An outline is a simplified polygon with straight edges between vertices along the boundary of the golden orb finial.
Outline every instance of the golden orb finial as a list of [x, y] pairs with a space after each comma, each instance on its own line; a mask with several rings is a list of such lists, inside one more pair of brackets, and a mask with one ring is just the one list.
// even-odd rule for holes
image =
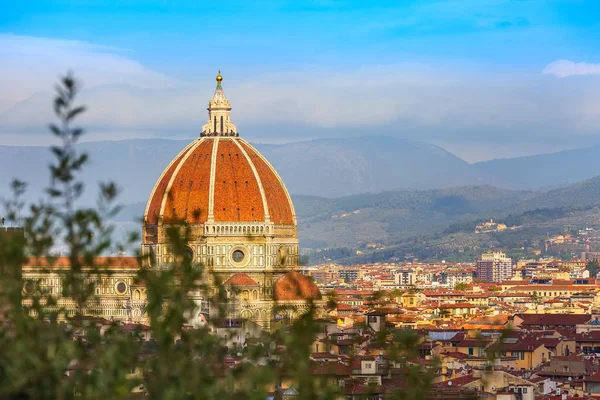
[[223, 76], [222, 78], [221, 74], [219, 69], [218, 74], [216, 78], [216, 81], [220, 84], [223, 79]]

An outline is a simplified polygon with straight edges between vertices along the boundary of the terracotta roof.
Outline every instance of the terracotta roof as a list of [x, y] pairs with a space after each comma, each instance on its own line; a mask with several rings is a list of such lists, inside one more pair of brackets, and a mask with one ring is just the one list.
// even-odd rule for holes
[[193, 142], [186, 147], [170, 164], [163, 172], [154, 188], [150, 199], [147, 205], [146, 216], [146, 222], [152, 224], [157, 224], [163, 199], [172, 176], [180, 162], [190, 149], [195, 142]]
[[591, 376], [584, 379], [584, 381], [589, 382], [600, 382], [600, 372], [597, 373]]
[[449, 309], [468, 308], [474, 308], [476, 307], [472, 304], [468, 303], [455, 303], [453, 304], [441, 304], [439, 307], [439, 308], [444, 309]]
[[262, 182], [267, 200], [271, 220], [276, 224], [293, 224], [293, 208], [289, 199], [289, 195], [281, 180], [271, 165], [262, 157], [258, 151], [245, 141], [240, 140], [240, 144], [244, 148], [255, 167]]
[[[160, 222], [168, 224], [183, 221], [194, 224], [207, 222], [209, 211], [209, 204], [213, 205], [214, 222], [249, 222], [266, 221], [267, 214], [275, 224], [291, 225], [295, 224], [293, 207], [287, 189], [271, 165], [250, 144], [239, 138], [201, 137], [190, 144], [169, 164], [157, 182], [148, 201], [145, 216], [145, 224], [155, 225]], [[214, 180], [212, 203], [209, 198], [211, 193], [211, 179]]]
[[563, 340], [560, 338], [537, 338], [536, 341], [542, 344], [547, 348], [550, 349], [556, 348], [556, 346]]
[[[94, 257], [93, 262], [94, 260], [93, 266], [100, 267], [122, 267], [135, 268], [139, 267], [139, 263], [137, 257]], [[52, 267], [71, 267], [70, 257], [53, 257], [55, 258], [47, 257], [35, 257], [30, 259], [23, 265], [27, 267], [41, 267], [45, 268]], [[79, 261], [83, 263], [82, 259]]]
[[311, 353], [310, 358], [314, 360], [319, 359], [338, 359], [338, 356], [330, 353], [331, 352], [319, 352], [317, 353]]
[[223, 283], [223, 285], [242, 286], [258, 286], [258, 283], [256, 282], [246, 274], [244, 273], [236, 273]]
[[464, 339], [464, 340], [458, 343], [456, 347], [487, 347], [491, 342], [490, 340], [484, 339]]
[[214, 215], [215, 221], [261, 221], [265, 219], [265, 214], [258, 182], [250, 164], [242, 152], [233, 140], [221, 140], [218, 145], [215, 170], [214, 199]]
[[536, 377], [528, 379], [529, 382], [533, 383], [537, 383], [548, 380], [550, 379], [547, 377], [539, 376], [537, 377]]
[[460, 326], [461, 329], [470, 330], [491, 331], [501, 331], [505, 329], [504, 326], [500, 325], [488, 325], [478, 324], [466, 323]]
[[364, 380], [352, 379], [348, 379], [343, 386], [343, 390], [345, 394], [352, 395], [362, 395], [366, 394], [371, 395], [380, 394], [384, 392], [384, 391], [382, 386], [376, 386], [368, 385]]
[[[166, 190], [161, 197], [158, 210], [149, 210], [148, 214], [160, 215], [162, 209], [163, 223], [174, 223], [185, 220], [191, 223], [200, 223], [206, 221], [208, 214], [210, 177], [211, 169], [212, 141], [204, 141], [200, 139], [195, 146], [191, 148], [188, 155], [179, 162], [175, 171], [169, 180]], [[155, 194], [150, 201], [154, 203]]]
[[453, 352], [445, 352], [440, 355], [460, 360], [462, 360], [474, 358], [476, 357], [460, 352], [455, 351]]
[[523, 319], [522, 326], [533, 325], [545, 325], [550, 326], [554, 325], [559, 326], [574, 326], [578, 324], [585, 324], [591, 320], [592, 316], [588, 314], [518, 314], [514, 316]]
[[469, 320], [469, 324], [478, 325], [476, 324], [485, 325], [497, 325], [501, 327], [507, 323], [509, 319], [509, 314], [500, 314], [493, 316], [487, 316], [476, 318]]
[[338, 362], [332, 362], [318, 363], [314, 362], [311, 363], [310, 372], [311, 375], [325, 375], [346, 376], [350, 376], [352, 372], [352, 367]]
[[545, 346], [545, 344], [533, 338], [528, 338], [526, 339], [520, 340], [516, 343], [509, 343], [511, 344], [503, 343], [502, 346], [502, 351], [521, 351], [525, 352], [529, 351], [533, 351], [541, 346]]
[[587, 332], [571, 335], [570, 334], [570, 338], [572, 338], [579, 342], [594, 341], [600, 341], [600, 331], [589, 331], [591, 332]]
[[564, 290], [577, 290], [592, 289], [597, 286], [594, 284], [582, 284], [560, 285], [545, 285], [525, 285], [517, 287], [513, 287], [507, 288], [508, 293], [509, 292], [526, 290], [530, 291], [547, 292], [559, 291]]
[[316, 284], [308, 277], [295, 271], [290, 271], [277, 280], [274, 286], [274, 299], [278, 301], [316, 300], [321, 300], [321, 294]]
[[472, 375], [467, 375], [465, 376], [461, 376], [456, 378], [441, 382], [436, 383], [431, 386], [436, 387], [444, 387], [453, 386], [458, 387], [466, 385], [480, 380], [481, 378], [476, 377]]

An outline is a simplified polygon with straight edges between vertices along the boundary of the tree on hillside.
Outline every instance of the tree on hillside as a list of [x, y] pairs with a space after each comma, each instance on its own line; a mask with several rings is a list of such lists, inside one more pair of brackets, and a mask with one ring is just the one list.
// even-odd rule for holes
[[599, 271], [600, 273], [600, 262], [598, 261], [589, 261], [586, 267], [590, 274], [590, 277], [596, 277], [598, 273]]

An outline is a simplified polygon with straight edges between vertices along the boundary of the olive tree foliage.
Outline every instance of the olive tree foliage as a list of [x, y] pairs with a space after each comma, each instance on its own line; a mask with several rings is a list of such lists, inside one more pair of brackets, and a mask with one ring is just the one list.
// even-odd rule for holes
[[[321, 327], [315, 316], [315, 306], [287, 327], [274, 333], [265, 333], [260, 341], [244, 347], [226, 347], [227, 338], [209, 333], [226, 315], [228, 296], [215, 275], [192, 261], [186, 251], [190, 232], [185, 224], [168, 230], [168, 238], [176, 260], [169, 267], [160, 269], [146, 267], [154, 264], [139, 252], [137, 282], [147, 289], [147, 316], [153, 341], [145, 342], [116, 323], [101, 333], [94, 318], [86, 317], [85, 310], [97, 304], [96, 283], [111, 272], [98, 262], [98, 256], [123, 249], [124, 245], [139, 242], [139, 235], [132, 233], [125, 244], [111, 242], [112, 227], [105, 222], [119, 210], [116, 201], [118, 191], [115, 183], [101, 183], [95, 208], [80, 207], [77, 202], [85, 188], [80, 173], [89, 160], [87, 154], [80, 152], [75, 145], [85, 132], [74, 123], [86, 108], [75, 104], [80, 83], [69, 73], [57, 85], [54, 109], [58, 122], [48, 127], [61, 144], [51, 148], [54, 158], [49, 168], [50, 182], [44, 199], [27, 206], [22, 198], [27, 188], [25, 182], [13, 181], [13, 195], [3, 202], [8, 223], [23, 227], [22, 235], [0, 235], [0, 399], [110, 399], [129, 398], [136, 394], [158, 399], [263, 399], [281, 387], [295, 387], [298, 392], [297, 399], [337, 399], [342, 390], [334, 380], [311, 375], [310, 348]], [[45, 290], [35, 282], [24, 282], [19, 269], [32, 257], [44, 257], [51, 263], [47, 268], [60, 275], [60, 293]], [[203, 294], [214, 312], [207, 327], [197, 329], [186, 328], [187, 318], [200, 312], [194, 299]], [[53, 267], [53, 250], [58, 244], [67, 251], [68, 267]], [[430, 381], [422, 379], [423, 371], [412, 368], [407, 376], [410, 387], [421, 388]], [[244, 361], [235, 367], [226, 367], [224, 360], [233, 355], [242, 355]], [[398, 398], [421, 398], [424, 389], [420, 391], [399, 391]], [[382, 340], [397, 341], [395, 348], [406, 356], [405, 342], [389, 336]], [[215, 281], [216, 291], [211, 291], [206, 284]], [[38, 290], [24, 290], [24, 285], [34, 288]]]
[[[55, 160], [50, 166], [50, 183], [44, 200], [26, 207], [22, 199], [26, 189], [25, 182], [13, 181], [13, 198], [4, 201], [6, 219], [12, 224], [22, 226], [23, 234], [4, 235], [0, 236], [0, 261], [3, 272], [0, 278], [0, 303], [2, 307], [2, 326], [0, 330], [0, 397], [30, 399], [85, 397], [89, 398], [112, 397], [116, 394], [128, 395], [133, 382], [127, 378], [127, 370], [135, 360], [137, 343], [133, 343], [114, 326], [101, 339], [98, 331], [82, 313], [84, 306], [93, 304], [94, 278], [103, 275], [103, 266], [94, 264], [94, 258], [111, 248], [111, 228], [103, 222], [119, 210], [113, 205], [117, 192], [113, 183], [101, 184], [96, 208], [80, 208], [76, 203], [85, 188], [79, 174], [88, 160], [87, 154], [79, 153], [74, 146], [83, 133], [83, 128], [73, 126], [74, 119], [85, 111], [85, 107], [73, 105], [79, 84], [68, 74], [56, 88], [54, 111], [59, 121], [49, 127], [61, 144], [51, 148]], [[67, 248], [70, 268], [60, 269], [61, 293], [37, 290], [28, 295], [22, 293], [23, 283], [19, 269], [29, 258], [50, 256], [52, 248], [59, 243]], [[58, 304], [60, 298], [69, 299], [71, 312]], [[76, 336], [85, 337], [85, 340], [72, 340]], [[24, 282], [34, 288], [37, 282]], [[61, 325], [58, 321], [67, 319], [69, 323]]]

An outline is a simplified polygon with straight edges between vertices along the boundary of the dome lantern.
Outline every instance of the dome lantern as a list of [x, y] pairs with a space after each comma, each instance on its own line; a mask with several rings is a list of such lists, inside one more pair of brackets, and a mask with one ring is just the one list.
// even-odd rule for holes
[[212, 98], [208, 104], [208, 121], [203, 127], [200, 136], [219, 136], [238, 137], [237, 127], [230, 120], [231, 107], [230, 103], [225, 94], [221, 85], [223, 78], [219, 69], [217, 77], [216, 75], [217, 86]]

